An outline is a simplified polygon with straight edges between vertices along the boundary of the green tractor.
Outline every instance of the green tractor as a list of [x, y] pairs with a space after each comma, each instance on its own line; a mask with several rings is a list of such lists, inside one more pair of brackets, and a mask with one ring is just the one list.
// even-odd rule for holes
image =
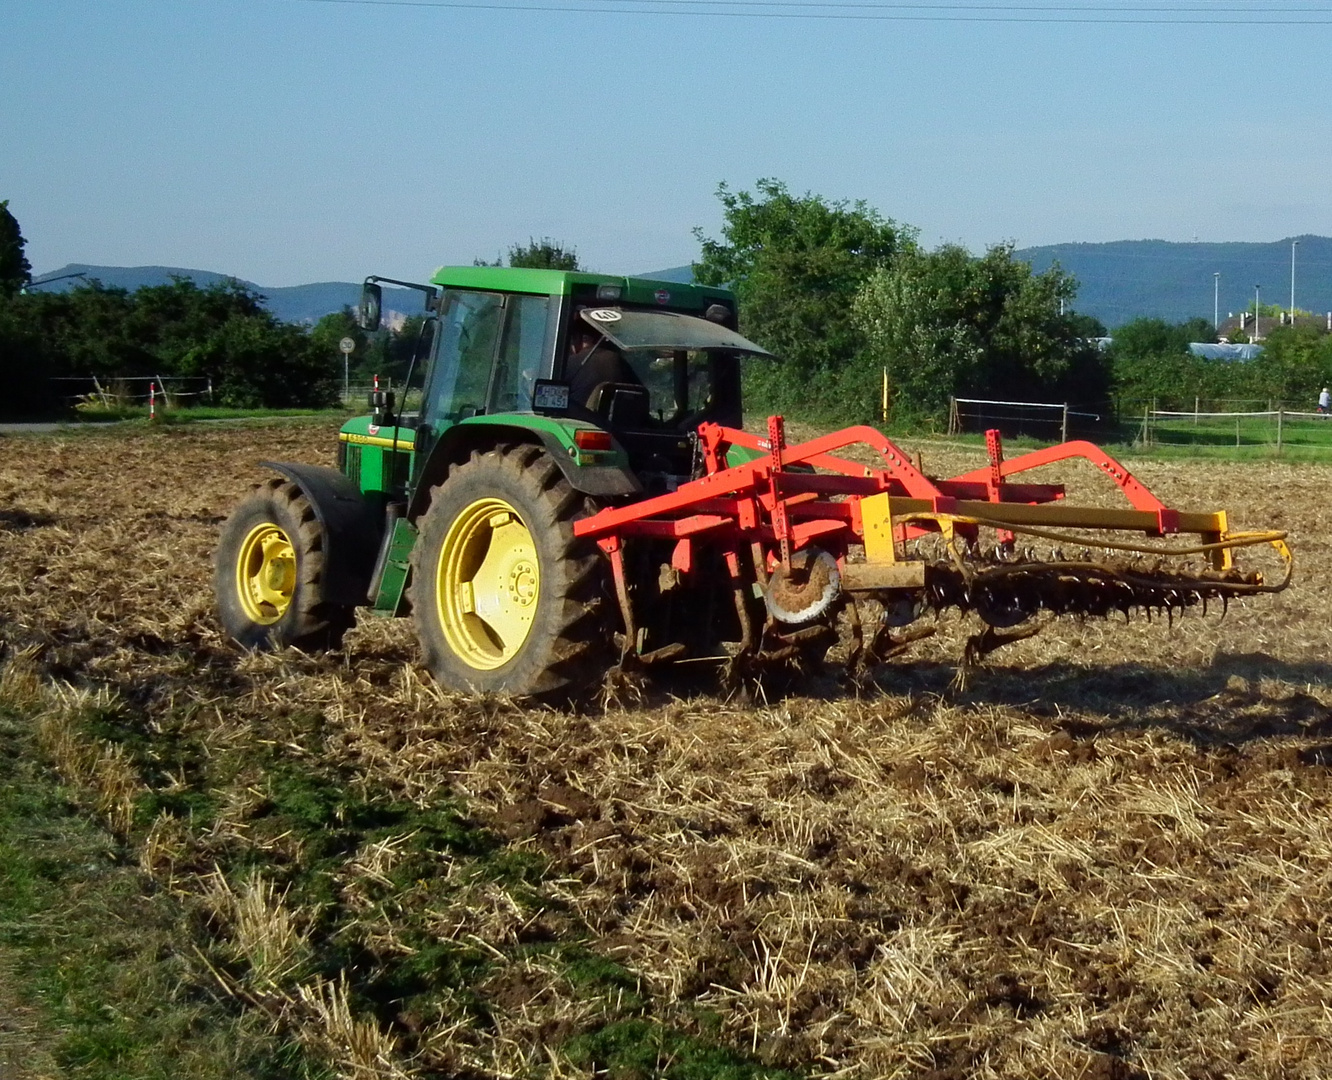
[[[424, 290], [430, 314], [417, 352], [424, 360], [415, 411], [399, 410], [388, 392], [373, 395], [372, 414], [342, 427], [338, 469], [268, 462], [277, 475], [238, 507], [224, 527], [215, 569], [223, 626], [248, 648], [333, 647], [363, 607], [383, 616], [411, 613], [429, 670], [450, 689], [575, 699], [596, 687], [613, 662], [647, 666], [687, 660], [721, 662], [732, 678], [779, 665], [801, 671], [820, 662], [836, 640], [850, 674], [866, 672], [935, 630], [922, 616], [951, 609], [977, 618], [983, 627], [966, 642], [963, 664], [1038, 632], [1041, 614], [1081, 618], [1177, 612], [1287, 588], [1293, 567], [1284, 532], [1232, 532], [1225, 511], [1187, 511], [1167, 506], [1103, 449], [1080, 439], [1005, 459], [999, 431], [987, 432], [988, 465], [950, 478], [933, 478], [883, 433], [858, 425], [789, 446], [781, 416], [769, 416], [763, 438], [741, 426], [740, 361], [769, 355], [737, 333], [733, 296], [723, 290], [580, 273], [482, 267], [442, 269]], [[1060, 484], [1026, 482], [1022, 474], [1080, 458], [1123, 494], [1129, 508], [1073, 505]], [[365, 327], [378, 327], [382, 279], [369, 280], [361, 306]], [[1270, 569], [1239, 569], [1237, 552], [1271, 547]]]
[[[352, 419], [339, 432], [337, 469], [290, 462], [263, 462], [277, 474], [240, 504], [225, 523], [215, 560], [215, 584], [222, 624], [235, 641], [251, 649], [335, 648], [361, 608], [377, 616], [412, 616], [427, 666], [440, 683], [455, 690], [574, 697], [629, 648], [642, 653], [647, 633], [666, 641], [717, 636], [717, 620], [704, 627], [712, 587], [697, 575], [705, 604], [669, 603], [627, 642], [613, 615], [617, 586], [595, 541], [575, 536], [574, 523], [599, 511], [675, 490], [700, 473], [699, 425], [741, 425], [740, 358], [769, 355], [738, 333], [734, 297], [724, 289], [586, 273], [494, 267], [444, 267], [425, 286], [374, 276], [366, 281], [359, 320], [367, 331], [379, 328], [383, 282], [422, 291], [428, 316], [406, 384], [402, 412], [389, 391], [372, 394], [372, 414]], [[654, 590], [661, 561], [648, 554], [642, 587]], [[731, 463], [757, 458], [757, 451], [733, 447]]]

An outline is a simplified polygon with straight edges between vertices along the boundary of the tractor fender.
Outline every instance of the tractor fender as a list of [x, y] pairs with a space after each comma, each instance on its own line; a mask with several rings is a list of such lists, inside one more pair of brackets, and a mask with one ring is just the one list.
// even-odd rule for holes
[[326, 598], [331, 603], [349, 606], [364, 606], [383, 531], [383, 516], [374, 503], [366, 499], [354, 481], [336, 469], [300, 463], [264, 461], [260, 465], [275, 471], [296, 485], [310, 502], [325, 534]]
[[418, 475], [406, 515], [413, 521], [428, 507], [432, 488], [445, 481], [450, 467], [467, 461], [473, 450], [484, 452], [496, 445], [508, 441], [540, 443], [571, 486], [580, 493], [599, 498], [614, 498], [641, 493], [643, 489], [637, 477], [629, 468], [614, 466], [579, 466], [555, 434], [539, 428], [505, 425], [458, 424], [448, 430], [430, 453], [429, 459]]
[[544, 447], [572, 487], [579, 492], [596, 497], [608, 498], [637, 494], [643, 491], [642, 484], [629, 468], [614, 466], [579, 466], [573, 460], [568, 451], [554, 434], [538, 429], [535, 433], [539, 437]]

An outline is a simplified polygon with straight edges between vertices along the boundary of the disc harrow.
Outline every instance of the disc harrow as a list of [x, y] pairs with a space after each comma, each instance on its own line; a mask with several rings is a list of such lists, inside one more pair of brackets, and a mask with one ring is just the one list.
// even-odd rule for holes
[[[782, 417], [769, 417], [766, 439], [711, 423], [698, 428], [696, 477], [672, 491], [607, 509], [574, 524], [575, 535], [595, 541], [609, 561], [624, 632], [619, 639], [624, 660], [650, 663], [716, 654], [736, 662], [795, 659], [826, 649], [843, 611], [850, 666], [860, 669], [896, 655], [934, 628], [912, 625], [925, 614], [953, 610], [976, 615], [984, 626], [966, 645], [967, 662], [1037, 631], [1037, 615], [1095, 618], [1165, 615], [1168, 621], [1188, 609], [1281, 590], [1291, 581], [1292, 560], [1283, 531], [1231, 532], [1225, 511], [1188, 511], [1167, 507], [1119, 462], [1091, 442], [1074, 441], [1005, 460], [998, 431], [987, 432], [988, 465], [948, 479], [931, 478], [887, 437], [870, 427], [854, 427], [788, 446]], [[1123, 494], [1127, 508], [1069, 505], [1063, 484], [1022, 482], [1022, 472], [1078, 458], [1089, 463]], [[1274, 548], [1280, 572], [1270, 581], [1260, 569], [1241, 570], [1235, 553], [1257, 545]], [[867, 466], [837, 454], [859, 443], [873, 451], [877, 463]], [[717, 604], [717, 593], [730, 591], [730, 605]]]

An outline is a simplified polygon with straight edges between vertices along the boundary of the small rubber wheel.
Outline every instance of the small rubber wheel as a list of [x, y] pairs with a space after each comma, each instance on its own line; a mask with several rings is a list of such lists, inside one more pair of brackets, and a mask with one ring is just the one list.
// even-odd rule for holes
[[307, 652], [335, 648], [354, 621], [354, 609], [325, 601], [325, 534], [310, 502], [295, 484], [275, 478], [262, 485], [238, 505], [224, 524], [214, 561], [214, 584], [220, 618], [226, 632], [244, 648], [268, 651], [291, 645]]
[[609, 635], [604, 628], [605, 599], [601, 558], [593, 543], [575, 538], [572, 524], [588, 507], [540, 447], [522, 445], [472, 454], [470, 461], [453, 467], [446, 482], [434, 489], [430, 506], [418, 521], [419, 539], [413, 550], [410, 593], [414, 620], [427, 667], [441, 684], [454, 690], [575, 699], [593, 681], [598, 684], [609, 663]]

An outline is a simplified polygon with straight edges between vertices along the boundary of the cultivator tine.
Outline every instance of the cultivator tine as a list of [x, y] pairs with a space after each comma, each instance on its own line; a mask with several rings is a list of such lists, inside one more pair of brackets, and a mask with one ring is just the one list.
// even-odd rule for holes
[[1000, 630], [986, 624], [979, 633], [969, 637], [964, 648], [962, 662], [965, 667], [974, 666], [988, 654], [1005, 645], [1035, 636], [1042, 628], [1033, 624], [1004, 630]]

